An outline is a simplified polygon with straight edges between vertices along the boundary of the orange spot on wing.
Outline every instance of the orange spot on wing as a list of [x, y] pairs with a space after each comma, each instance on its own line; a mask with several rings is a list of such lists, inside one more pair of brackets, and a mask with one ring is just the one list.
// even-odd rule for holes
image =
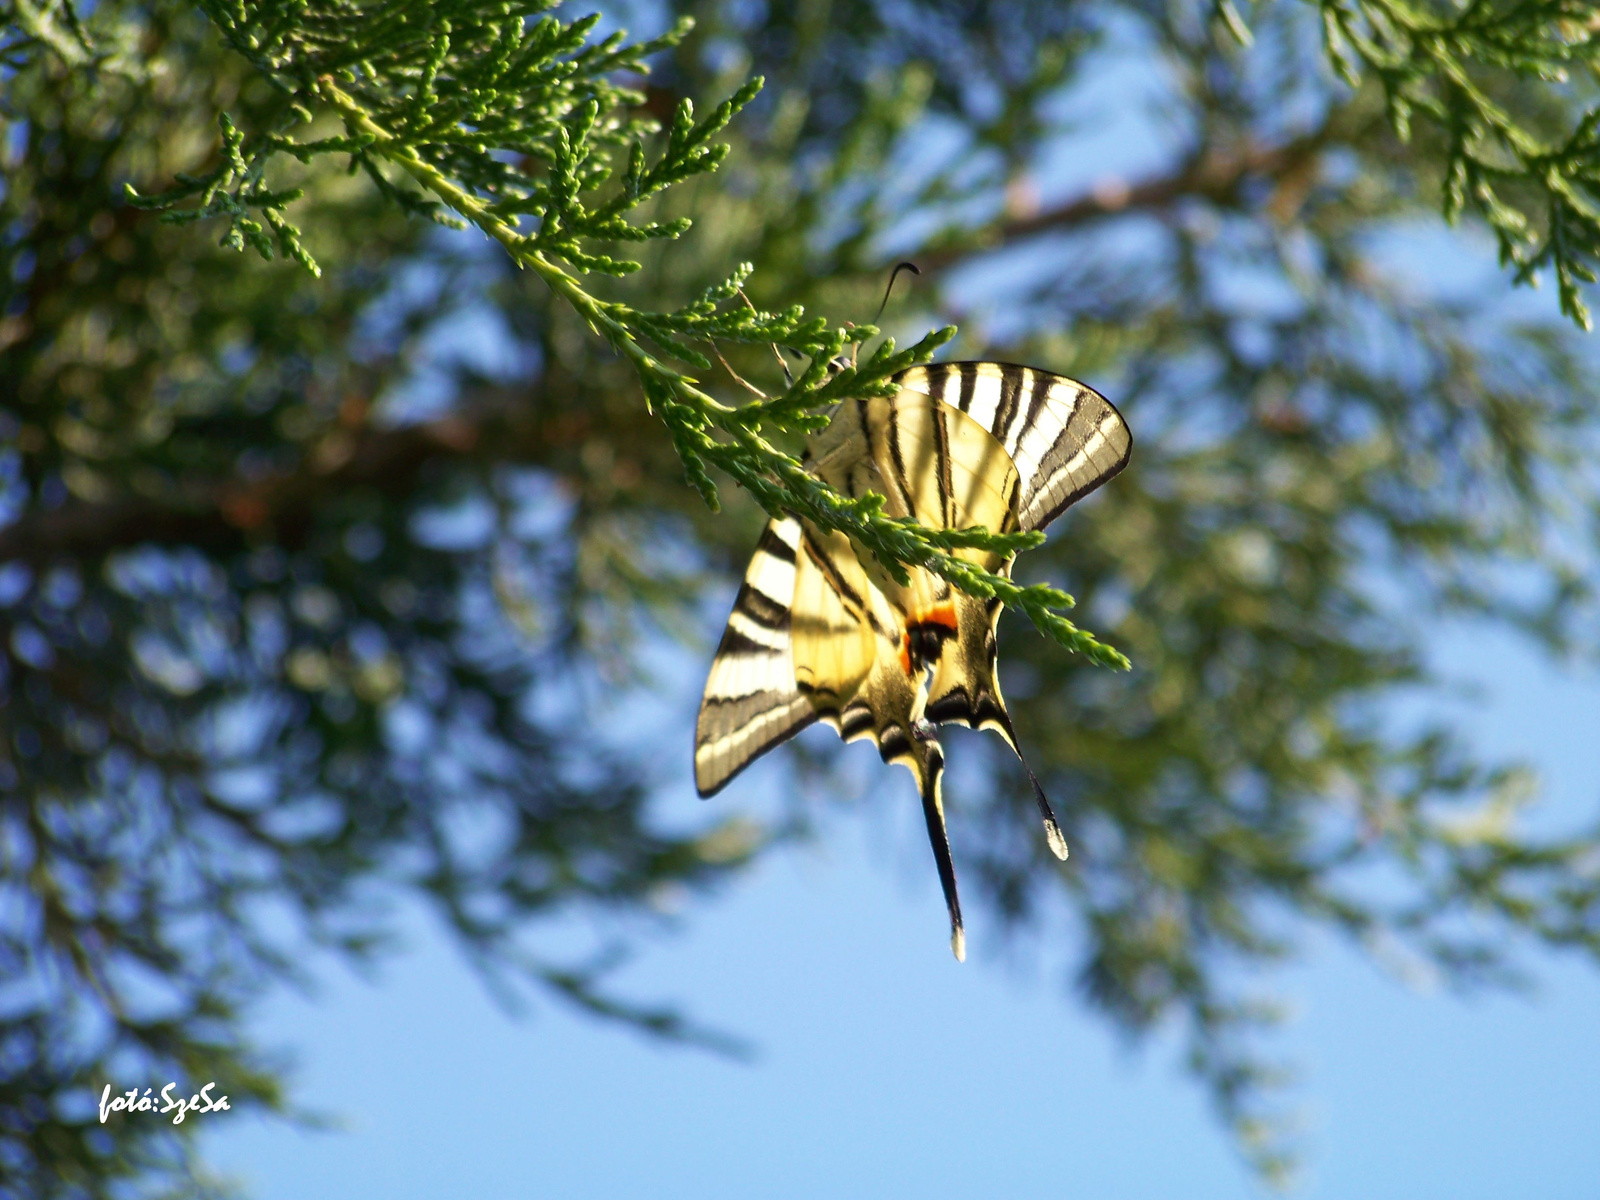
[[917, 610], [911, 614], [911, 620], [907, 623], [912, 626], [927, 625], [939, 625], [955, 633], [958, 629], [958, 622], [954, 603], [949, 600], [926, 609]]
[[903, 633], [899, 653], [899, 659], [903, 670], [909, 677], [913, 672], [910, 650], [910, 633]]

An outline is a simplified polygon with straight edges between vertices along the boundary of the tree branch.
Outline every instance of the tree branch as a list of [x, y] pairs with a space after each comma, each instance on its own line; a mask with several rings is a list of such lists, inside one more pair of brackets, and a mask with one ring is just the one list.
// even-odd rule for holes
[[917, 264], [925, 270], [943, 270], [975, 254], [996, 249], [1044, 233], [1068, 229], [1096, 220], [1131, 212], [1160, 211], [1185, 198], [1204, 198], [1220, 204], [1237, 204], [1240, 187], [1251, 177], [1266, 177], [1280, 181], [1270, 206], [1281, 220], [1291, 217], [1301, 202], [1317, 157], [1332, 138], [1332, 132], [1326, 127], [1277, 147], [1246, 146], [1242, 149], [1202, 149], [1173, 174], [1129, 187], [1099, 185], [1090, 193], [1055, 208], [1012, 218], [984, 231], [975, 232], [966, 243], [934, 248], [917, 255]]
[[0, 532], [0, 562], [19, 562], [37, 568], [62, 559], [91, 560], [140, 544], [193, 546], [215, 554], [241, 550], [267, 532], [279, 544], [294, 547], [307, 535], [319, 507], [355, 489], [375, 490], [388, 497], [410, 493], [430, 463], [468, 457], [480, 445], [493, 445], [498, 458], [523, 450], [532, 455], [575, 436], [566, 417], [537, 422], [513, 419], [509, 412], [487, 410], [472, 416], [457, 416], [417, 425], [352, 433], [340, 430], [325, 436], [295, 469], [247, 483], [234, 478], [219, 480], [163, 498], [128, 496], [102, 502], [72, 500], [53, 510], [31, 510]]

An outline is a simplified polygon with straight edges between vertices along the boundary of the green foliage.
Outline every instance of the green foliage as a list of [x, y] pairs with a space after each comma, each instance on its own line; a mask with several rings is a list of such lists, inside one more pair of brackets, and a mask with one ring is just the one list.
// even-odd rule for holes
[[[666, 189], [717, 170], [728, 149], [714, 140], [761, 89], [761, 79], [748, 81], [698, 123], [690, 99], [680, 99], [653, 161], [644, 141], [657, 125], [632, 113], [646, 96], [612, 82], [619, 73], [648, 74], [647, 59], [682, 41], [694, 23], [687, 17], [660, 38], [629, 46], [622, 31], [589, 45], [599, 13], [567, 23], [534, 14], [548, 5], [477, 1], [360, 4], [325, 0], [321, 3], [207, 4], [204, 9], [232, 46], [284, 94], [278, 116], [249, 140], [222, 114], [222, 164], [156, 196], [128, 195], [140, 208], [173, 209], [167, 220], [227, 219], [223, 244], [272, 256], [274, 246], [314, 272], [319, 269], [283, 210], [303, 193], [266, 185], [266, 172], [281, 154], [306, 162], [330, 153], [344, 155], [404, 210], [447, 224], [471, 224], [499, 243], [518, 265], [534, 272], [636, 368], [647, 404], [665, 423], [690, 482], [714, 512], [720, 505], [707, 463], [722, 469], [772, 513], [795, 512], [825, 528], [849, 534], [900, 579], [906, 566], [926, 567], [973, 595], [999, 595], [1023, 609], [1042, 632], [1104, 664], [1126, 668], [1127, 659], [1055, 611], [1074, 603], [1066, 593], [1043, 585], [1024, 588], [953, 555], [916, 523], [895, 523], [881, 513], [881, 497], [852, 502], [836, 495], [761, 435], [763, 428], [802, 430], [819, 428], [822, 410], [845, 396], [884, 394], [891, 374], [927, 359], [956, 332], [949, 327], [898, 353], [887, 339], [861, 365], [835, 371], [836, 356], [878, 334], [869, 324], [835, 329], [793, 304], [777, 312], [758, 311], [742, 297], [748, 264], [680, 310], [656, 313], [597, 298], [571, 273], [628, 276], [641, 266], [594, 245], [676, 239], [693, 224], [689, 217], [632, 224], [627, 218]], [[718, 401], [647, 348], [647, 342], [695, 370], [712, 370], [712, 360], [693, 343], [769, 344], [811, 360], [782, 396], [734, 408]], [[288, 136], [322, 109], [338, 114], [347, 135], [298, 142]], [[436, 200], [391, 180], [391, 170], [408, 177]]]
[[[1344, 80], [1355, 88], [1364, 69], [1381, 83], [1393, 129], [1407, 142], [1417, 114], [1431, 121], [1446, 143], [1442, 205], [1447, 220], [1473, 210], [1494, 230], [1502, 264], [1514, 265], [1518, 283], [1531, 282], [1546, 267], [1555, 273], [1562, 311], [1586, 330], [1591, 324], [1581, 285], [1595, 282], [1600, 259], [1600, 108], [1592, 101], [1600, 60], [1600, 23], [1590, 0], [1472, 0], [1468, 3], [1415, 4], [1399, 0], [1318, 0], [1328, 54]], [[1591, 106], [1574, 124], [1506, 93], [1509, 77], [1565, 85], [1589, 97]]]
[[[491, 553], [415, 532], [473, 502], [495, 505], [507, 523], [536, 503], [525, 480], [480, 466], [519, 443], [559, 455], [559, 440], [503, 411], [461, 430], [447, 421], [392, 428], [371, 416], [382, 394], [404, 379], [418, 333], [413, 315], [363, 352], [362, 323], [385, 306], [392, 264], [405, 260], [463, 285], [470, 266], [430, 256], [414, 223], [376, 194], [315, 163], [299, 206], [305, 248], [338, 252], [319, 282], [292, 263], [246, 260], [118, 201], [124, 185], [169, 180], [207, 152], [223, 95], [245, 126], [270, 125], [281, 99], [190, 10], [99, 4], [84, 32], [91, 46], [140, 44], [143, 71], [97, 72], [63, 60], [44, 42], [11, 44], [22, 62], [0, 85], [0, 494], [0, 886], [15, 900], [0, 919], [0, 976], [8, 989], [0, 1046], [0, 1193], [23, 1196], [124, 1196], [129, 1185], [208, 1195], [215, 1183], [193, 1159], [195, 1124], [116, 1116], [102, 1128], [91, 1103], [105, 1084], [217, 1083], [234, 1106], [292, 1113], [278, 1063], [247, 1036], [243, 1011], [270, 981], [297, 978], [312, 946], [366, 960], [386, 942], [385, 888], [420, 894], [503, 996], [546, 994], [669, 1037], [736, 1049], [663, 1005], [633, 1003], [608, 983], [629, 929], [650, 929], [662, 894], [711, 887], [761, 846], [765, 834], [738, 818], [665, 832], [650, 815], [646, 764], [529, 711], [539, 696], [582, 694], [596, 667], [584, 645], [627, 646], [597, 612], [612, 589], [676, 604], [688, 585], [668, 571], [629, 574], [593, 560], [638, 561], [640, 533], [610, 514], [570, 513], [542, 537], [497, 530]], [[605, 912], [610, 944], [577, 956], [546, 951], [526, 936], [531, 917], [586, 909]], [[467, 821], [495, 823], [494, 845], [461, 841]], [[294, 929], [264, 930], [260, 906], [271, 902]]]
[[[223, 1078], [236, 1100], [285, 1105], [279, 1072], [246, 1033], [246, 1004], [320, 946], [370, 956], [390, 927], [373, 896], [422, 896], [498, 991], [559, 998], [675, 1037], [706, 1037], [673, 1011], [616, 996], [605, 973], [684, 891], [700, 897], [787, 832], [741, 823], [736, 789], [696, 828], [663, 830], [651, 807], [678, 747], [607, 740], [609, 700], [651, 702], [641, 662], [725, 600], [770, 505], [843, 529], [886, 561], [940, 566], [951, 549], [1037, 540], [915, 530], [823, 490], [788, 452], [832, 398], [873, 387], [944, 335], [899, 350], [807, 314], [873, 312], [889, 261], [913, 256], [925, 272], [881, 322], [896, 335], [962, 323], [961, 354], [1022, 360], [1086, 379], [1116, 400], [1139, 438], [1135, 464], [1018, 564], [1071, 590], [1137, 668], [1098, 671], [1093, 644], [1000, 632], [1005, 688], [1031, 763], [1058, 804], [1074, 858], [1059, 865], [1037, 837], [1027, 779], [996, 760], [994, 787], [950, 796], [952, 839], [973, 917], [1025, 935], [1079, 996], [1127, 1032], [1182, 1027], [1192, 1066], [1252, 1161], [1271, 1176], [1288, 1168], [1262, 978], [1318, 925], [1465, 987], [1501, 980], [1543, 947], [1600, 954], [1600, 831], [1527, 832], [1528, 775], [1475, 753], [1446, 723], [1398, 726], [1394, 698], [1436, 695], [1425, 659], [1437, 613], [1464, 615], [1566, 654], [1594, 654], [1597, 379], [1589, 349], [1566, 324], [1510, 308], [1489, 274], [1453, 291], [1389, 256], [1396, 230], [1425, 224], [1456, 153], [1425, 105], [1409, 145], [1395, 138], [1381, 78], [1351, 93], [1328, 72], [1313, 7], [1256, 4], [1248, 52], [1219, 26], [1210, 0], [957, 3], [680, 4], [697, 24], [659, 52], [653, 84], [589, 68], [605, 52], [490, 7], [216, 9], [102, 0], [80, 24], [64, 5], [6, 6], [0, 84], [0, 880], [19, 901], [0, 922], [0, 976], [30, 981], [0, 1031], [0, 1162], [31, 1194], [115, 1195], [132, 1179], [190, 1187], [199, 1168], [170, 1129], [85, 1118], [81, 1096], [131, 1057], [150, 1078]], [[1154, 102], [1182, 134], [1146, 176], [1053, 196], [1038, 181], [1078, 154], [1082, 95], [1108, 96], [1118, 62], [1162, 81]], [[1552, 146], [1585, 121], [1584, 96], [1511, 69], [1468, 77]], [[787, 750], [796, 826], [837, 787], [831, 750]], [[542, 946], [545, 919], [589, 911], [608, 942], [574, 962]], [[1065, 600], [1042, 585], [964, 578], [991, 587], [1047, 625]], [[452, 356], [463, 323], [493, 328], [512, 365]], [[762, 96], [696, 123], [683, 97], [734, 96], [759, 72]], [[148, 1012], [120, 972], [130, 962], [164, 982], [173, 1006]], [[683, 480], [686, 465], [708, 497], [714, 468], [741, 482], [715, 519]], [[270, 938], [254, 906], [269, 899], [299, 916], [292, 935]], [[177, 182], [164, 223], [120, 198]], [[218, 250], [193, 222], [207, 212], [250, 251]], [[802, 355], [798, 379], [783, 381], [771, 342]], [[454, 215], [474, 227], [465, 238], [409, 217]], [[710, 394], [744, 380], [763, 393], [736, 406]]]
[[0, 60], [13, 69], [24, 66], [38, 49], [45, 49], [62, 62], [71, 66], [127, 75], [136, 74], [138, 69], [125, 55], [126, 47], [89, 38], [73, 4], [65, 1], [58, 6], [53, 1], [41, 7], [28, 0], [13, 0], [0, 8]]

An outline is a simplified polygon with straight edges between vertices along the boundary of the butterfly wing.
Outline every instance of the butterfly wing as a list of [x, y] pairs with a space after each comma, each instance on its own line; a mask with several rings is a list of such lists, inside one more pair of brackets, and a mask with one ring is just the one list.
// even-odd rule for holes
[[701, 797], [714, 794], [755, 757], [792, 736], [817, 719], [817, 711], [797, 687], [791, 647], [792, 604], [795, 593], [796, 559], [802, 533], [799, 520], [785, 518], [768, 522], [753, 555], [710, 670], [697, 723], [695, 746], [695, 780]]
[[[922, 388], [930, 376], [924, 370], [894, 397], [847, 402], [812, 447], [817, 471], [832, 487], [854, 497], [875, 490], [886, 496], [885, 510], [892, 516], [911, 516], [929, 528], [966, 528], [977, 524], [1002, 533], [1016, 530], [1021, 478], [998, 440], [968, 415]], [[872, 579], [890, 603], [898, 637], [921, 630], [920, 648], [938, 644], [925, 712], [929, 720], [996, 727], [1010, 740], [1010, 726], [995, 678], [995, 631], [1000, 602], [969, 596], [927, 570], [910, 569], [908, 585], [898, 584], [874, 561]], [[1008, 571], [1009, 558], [987, 551], [963, 548], [955, 553], [990, 571]], [[901, 667], [912, 675], [909, 644]]]
[[[1042, 528], [1068, 506], [1122, 470], [1131, 452], [1131, 435], [1120, 415], [1099, 393], [1070, 379], [1012, 364], [970, 362], [917, 367], [899, 375], [900, 392], [888, 400], [847, 402], [813, 447], [819, 473], [838, 489], [854, 496], [873, 489], [885, 495], [890, 515], [909, 516], [934, 529], [981, 525], [995, 531]], [[928, 572], [912, 571], [911, 587], [899, 588], [880, 567], [873, 575], [913, 631], [920, 627], [938, 634], [923, 716], [936, 723], [953, 723], [994, 731], [1024, 761], [1052, 852], [1065, 859], [1068, 847], [1044, 792], [1022, 756], [998, 681], [996, 630], [1001, 604], [964, 595]], [[990, 571], [1009, 573], [1010, 559], [974, 549], [956, 552]]]
[[1101, 394], [1074, 380], [1015, 364], [988, 362], [936, 363], [907, 370], [896, 379], [902, 389], [922, 393], [965, 414], [991, 434], [1014, 464], [1019, 476], [1017, 527], [1024, 530], [1043, 529], [1067, 507], [1119, 473], [1130, 459], [1132, 435], [1121, 415]]
[[942, 798], [943, 752], [937, 738], [925, 730], [919, 731], [918, 711], [923, 701], [918, 679], [904, 669], [894, 640], [879, 636], [879, 654], [856, 696], [844, 707], [837, 727], [847, 742], [871, 736], [884, 762], [905, 765], [915, 780], [950, 922], [952, 952], [958, 960], [965, 960], [964, 929]]
[[[1016, 751], [1016, 740], [996, 677], [996, 629], [1001, 603], [968, 596], [930, 572], [912, 568], [904, 585], [843, 536], [789, 518], [771, 523], [752, 561], [708, 680], [696, 740], [696, 777], [702, 796], [717, 790], [753, 758], [820, 718], [850, 741], [871, 736], [885, 761], [905, 764], [916, 779], [951, 921], [953, 950], [964, 958], [964, 935], [942, 804], [943, 753], [928, 721], [993, 729]], [[1066, 378], [1007, 363], [955, 363], [912, 368], [896, 378], [901, 390], [893, 397], [846, 401], [810, 446], [811, 468], [838, 491], [853, 497], [872, 491], [886, 496], [885, 512], [935, 528], [1038, 529], [1126, 466], [1132, 435], [1113, 406], [1093, 390]], [[1029, 770], [1052, 850], [1065, 859], [1067, 846], [1037, 780]], [[1009, 574], [1010, 558], [977, 549], [955, 552], [990, 571]]]
[[870, 581], [848, 539], [787, 518], [769, 523], [753, 556], [711, 668], [696, 730], [696, 784], [702, 796], [713, 794], [756, 757], [820, 718], [831, 725], [848, 741], [871, 736], [885, 762], [902, 762], [916, 778], [950, 916], [953, 953], [964, 959], [964, 935], [943, 813], [941, 786], [943, 755], [937, 742], [912, 737], [912, 713], [917, 691], [893, 652], [901, 625], [885, 597]]
[[[964, 414], [917, 391], [904, 389], [894, 397], [847, 401], [811, 445], [812, 469], [835, 489], [854, 497], [873, 491], [884, 495], [889, 516], [911, 517], [931, 528], [963, 528], [978, 524], [1001, 530], [1014, 530], [1018, 480], [1010, 459], [992, 436]], [[993, 623], [984, 602], [957, 591], [945, 579], [920, 569], [910, 569], [902, 585], [869, 556], [850, 549], [873, 600], [863, 614], [879, 644], [870, 671], [835, 722], [844, 738], [872, 737], [885, 761], [903, 763], [915, 776], [951, 922], [952, 950], [964, 958], [964, 932], [942, 801], [943, 753], [924, 718], [929, 673], [957, 671], [950, 647], [965, 644], [964, 630], [989, 631]], [[963, 550], [958, 553], [989, 570], [1004, 568], [1005, 557], [981, 550]], [[837, 555], [850, 544], [841, 538]]]
[[839, 729], [842, 708], [853, 699], [872, 668], [878, 652], [874, 622], [879, 619], [882, 606], [847, 537], [802, 523], [794, 580], [794, 601], [791, 619], [794, 681], [820, 717]]
[[[904, 634], [903, 617], [868, 576], [847, 539], [840, 535], [827, 547], [807, 526], [797, 573], [795, 615], [795, 672], [824, 722], [833, 726], [847, 742], [870, 737], [885, 762], [905, 765], [916, 781], [950, 919], [952, 951], [959, 960], [965, 957], [964, 930], [942, 803], [943, 752], [936, 738], [917, 732], [922, 698], [918, 682], [900, 655]], [[828, 627], [819, 617], [816, 628], [828, 634], [813, 645], [800, 636], [802, 606], [810, 611], [835, 615], [839, 623]]]
[[[1067, 507], [1122, 471], [1131, 457], [1132, 433], [1113, 405], [1093, 389], [1068, 378], [1010, 363], [967, 362], [912, 368], [898, 378], [902, 387], [954, 408], [988, 431], [1011, 460], [1019, 476], [1013, 528], [1043, 529]], [[1027, 769], [1052, 852], [1065, 859], [1068, 848], [1040, 784], [1022, 755], [996, 679], [996, 628], [1001, 606], [993, 600], [986, 603], [984, 622], [963, 622], [958, 640], [946, 647], [930, 686], [928, 713], [931, 720], [986, 729], [998, 733]], [[981, 522], [993, 530], [1005, 527], [987, 520]], [[1010, 561], [995, 569], [1009, 575]]]

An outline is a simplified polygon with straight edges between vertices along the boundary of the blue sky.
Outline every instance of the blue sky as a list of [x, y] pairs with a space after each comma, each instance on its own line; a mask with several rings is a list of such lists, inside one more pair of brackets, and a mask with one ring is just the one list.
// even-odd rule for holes
[[[820, 843], [779, 853], [648, 950], [623, 978], [634, 995], [678, 999], [699, 1017], [753, 1040], [760, 1053], [750, 1064], [658, 1044], [543, 1003], [520, 1021], [501, 1011], [422, 911], [405, 916], [409, 950], [387, 962], [372, 983], [328, 964], [318, 999], [278, 995], [258, 1014], [259, 1033], [298, 1050], [297, 1098], [346, 1121], [343, 1131], [308, 1133], [232, 1112], [205, 1117], [208, 1155], [263, 1200], [381, 1194], [393, 1200], [439, 1196], [954, 1197], [1244, 1197], [1261, 1195], [1181, 1068], [1181, 1044], [1171, 1031], [1131, 1048], [1026, 952], [1004, 957], [982, 912], [973, 914], [969, 963], [956, 965], [944, 943], [942, 906], [908, 786], [893, 776], [868, 802], [879, 819], [833, 816]], [[1484, 995], [1465, 1000], [1399, 980], [1321, 935], [1302, 960], [1269, 980], [1295, 1014], [1274, 1045], [1302, 1070], [1295, 1090], [1307, 1162], [1298, 1197], [1592, 1200], [1600, 1190], [1600, 974], [1551, 956], [1533, 956], [1541, 986], [1532, 996]], [[1558, 673], [1512, 642], [1457, 626], [1434, 641], [1441, 670], [1485, 685], [1479, 700], [1428, 702], [1456, 714], [1480, 750], [1536, 762], [1548, 787], [1534, 819], [1552, 826], [1600, 814], [1600, 689], [1593, 674]], [[762, 807], [760, 776], [713, 801], [729, 809]], [[694, 806], [686, 781], [666, 803]]]
[[[679, 932], [655, 940], [621, 978], [631, 996], [680, 1002], [697, 1018], [751, 1040], [759, 1054], [749, 1064], [659, 1044], [544, 1002], [519, 1021], [500, 1010], [423, 910], [405, 911], [408, 947], [368, 982], [325, 962], [316, 999], [277, 994], [257, 1014], [260, 1037], [297, 1050], [296, 1098], [345, 1119], [343, 1131], [309, 1133], [233, 1112], [203, 1117], [207, 1155], [261, 1200], [381, 1195], [390, 1200], [430, 1197], [969, 1197], [1202, 1200], [1263, 1195], [1182, 1067], [1182, 1039], [1171, 1029], [1133, 1047], [1071, 993], [1065, 960], [998, 945], [999, 931], [981, 908], [969, 914], [969, 962], [958, 966], [947, 949], [944, 911], [909, 779], [857, 745], [859, 778], [875, 781], [856, 812], [828, 811], [818, 842], [777, 852], [713, 902], [691, 907]], [[1600, 972], [1552, 955], [1532, 955], [1539, 991], [1457, 998], [1396, 977], [1325, 935], [1309, 936], [1303, 958], [1262, 982], [1291, 1004], [1292, 1018], [1270, 1046], [1302, 1071], [1294, 1090], [1306, 1163], [1297, 1197], [1427, 1200], [1596, 1200], [1600, 1189]], [[1393, 719], [1448, 712], [1484, 758], [1524, 758], [1539, 768], [1546, 788], [1530, 820], [1546, 830], [1600, 818], [1600, 677], [1556, 671], [1520, 644], [1465, 624], [1435, 632], [1431, 651], [1442, 674], [1482, 685], [1478, 697], [1406, 699]], [[1161, 80], [1146, 65], [1119, 82], [1113, 111], [1090, 109], [1038, 184], [1050, 197], [1147, 172], [1172, 152], [1129, 95], [1158, 96]], [[681, 777], [662, 797], [666, 819], [771, 811], [775, 765], [763, 763], [705, 807], [694, 799], [686, 769], [697, 676], [641, 721], [680, 753]]]

